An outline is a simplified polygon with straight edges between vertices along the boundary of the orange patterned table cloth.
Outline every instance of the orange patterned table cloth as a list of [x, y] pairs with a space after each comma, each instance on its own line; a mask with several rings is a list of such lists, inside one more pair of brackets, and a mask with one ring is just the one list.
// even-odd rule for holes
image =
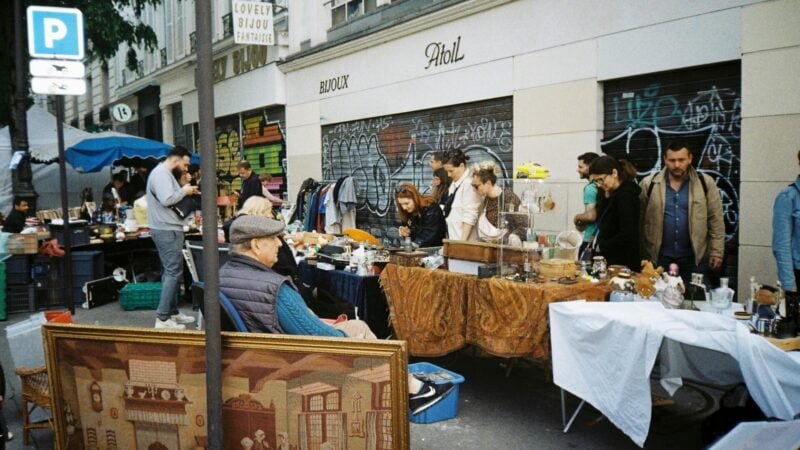
[[539, 359], [547, 359], [550, 355], [548, 305], [553, 302], [581, 299], [591, 301], [604, 300], [612, 288], [608, 286], [584, 282], [568, 285], [554, 283], [532, 284], [513, 282], [496, 278], [482, 279], [469, 275], [388, 264], [379, 278], [390, 308], [390, 316], [397, 338], [408, 341], [409, 354], [416, 356], [440, 356], [473, 344], [492, 354], [505, 357], [530, 356]]

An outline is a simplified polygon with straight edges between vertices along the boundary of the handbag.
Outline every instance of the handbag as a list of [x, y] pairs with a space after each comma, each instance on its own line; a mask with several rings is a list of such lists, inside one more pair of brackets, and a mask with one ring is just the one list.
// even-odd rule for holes
[[[185, 220], [189, 216], [196, 210], [196, 203], [192, 196], [187, 195], [183, 197], [180, 201], [172, 205], [166, 207], [173, 211], [181, 221]], [[156, 200], [161, 203], [154, 191], [150, 190], [151, 193]]]

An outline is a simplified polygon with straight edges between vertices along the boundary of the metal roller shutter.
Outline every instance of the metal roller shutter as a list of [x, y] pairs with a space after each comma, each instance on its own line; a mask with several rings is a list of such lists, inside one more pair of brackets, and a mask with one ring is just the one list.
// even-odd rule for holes
[[334, 181], [343, 176], [353, 176], [358, 186], [357, 224], [359, 228], [369, 230], [380, 237], [385, 230], [398, 225], [394, 201], [394, 189], [398, 183], [411, 182], [424, 192], [428, 191], [433, 176], [428, 164], [429, 155], [438, 151], [460, 149], [470, 157], [469, 164], [489, 159], [499, 162], [505, 176], [511, 176], [513, 155], [512, 97], [496, 99], [400, 114], [384, 116], [325, 126], [322, 129], [322, 173], [325, 180]]
[[614, 157], [627, 159], [635, 165], [641, 177], [663, 169], [662, 153], [673, 138], [687, 139], [693, 145], [693, 165], [701, 172], [713, 177], [722, 197], [726, 230], [726, 248], [724, 274], [733, 277], [737, 276], [739, 205], [741, 105], [741, 63], [737, 61], [604, 82], [604, 138], [601, 144], [602, 151]]

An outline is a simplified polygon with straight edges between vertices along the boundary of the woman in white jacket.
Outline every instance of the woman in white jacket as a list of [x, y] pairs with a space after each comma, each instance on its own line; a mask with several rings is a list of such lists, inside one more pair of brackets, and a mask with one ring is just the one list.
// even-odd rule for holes
[[471, 184], [472, 176], [466, 165], [469, 158], [460, 149], [449, 152], [449, 157], [443, 166], [452, 182], [449, 188], [450, 199], [444, 210], [448, 227], [448, 238], [452, 240], [475, 240], [475, 226], [477, 222], [481, 203], [481, 199]]

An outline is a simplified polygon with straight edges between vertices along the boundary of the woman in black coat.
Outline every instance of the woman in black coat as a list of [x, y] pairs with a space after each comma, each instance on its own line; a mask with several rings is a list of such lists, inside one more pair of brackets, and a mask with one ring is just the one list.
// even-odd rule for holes
[[432, 196], [422, 196], [415, 186], [409, 183], [403, 183], [397, 187], [395, 197], [396, 206], [400, 220], [408, 226], [399, 226], [399, 233], [401, 237], [410, 237], [414, 248], [441, 246], [447, 230], [445, 219], [441, 208]]
[[605, 194], [598, 203], [598, 225], [595, 237], [595, 253], [604, 256], [609, 265], [624, 265], [637, 272], [641, 267], [641, 262], [639, 248], [639, 196], [641, 189], [635, 182], [636, 170], [631, 164], [623, 160], [618, 161], [610, 156], [603, 156], [594, 160], [589, 169], [590, 180], [596, 183], [599, 189]]

